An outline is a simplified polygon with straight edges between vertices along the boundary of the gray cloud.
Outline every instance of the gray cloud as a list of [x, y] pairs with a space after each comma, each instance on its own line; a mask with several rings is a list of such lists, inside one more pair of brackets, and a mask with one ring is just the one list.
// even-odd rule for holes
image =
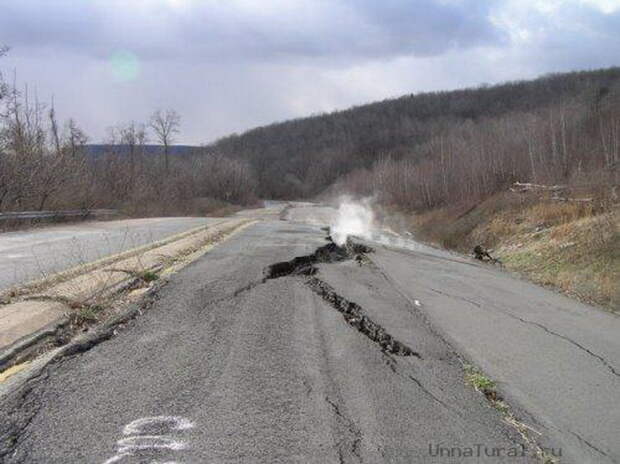
[[549, 11], [519, 7], [515, 9], [507, 8], [503, 15], [509, 19], [504, 26], [513, 32], [517, 31], [521, 38], [517, 37], [506, 52], [506, 56], [513, 60], [513, 65], [527, 66], [534, 73], [584, 69], [620, 65], [618, 51], [620, 47], [620, 3], [615, 11], [606, 12], [595, 6], [596, 0], [590, 2], [565, 0]]
[[505, 39], [503, 32], [489, 21], [490, 7], [494, 2], [474, 1], [469, 0], [460, 2], [442, 3], [431, 0], [423, 0], [414, 2], [405, 0], [386, 0], [379, 2], [371, 0], [363, 1], [350, 1], [350, 3], [377, 31], [376, 37], [380, 37], [384, 45], [377, 51], [380, 53], [390, 49], [402, 54], [411, 54], [419, 56], [437, 55], [451, 48], [465, 48], [478, 45], [500, 45]]
[[71, 49], [90, 56], [101, 57], [118, 48], [129, 49], [146, 59], [179, 59], [192, 58], [259, 61], [322, 58], [332, 59], [387, 58], [397, 55], [436, 55], [449, 48], [498, 43], [502, 33], [489, 22], [487, 2], [470, 0], [454, 3], [444, 3], [434, 0], [383, 0], [348, 0], [293, 2], [275, 1], [276, 8], [263, 8], [259, 1], [253, 8], [251, 2], [215, 1], [197, 2], [186, 7], [175, 7], [163, 0], [144, 2], [96, 1], [5, 0], [4, 12], [0, 17], [1, 39], [17, 46], [40, 48], [59, 47]]
[[[618, 64], [617, 51], [620, 45], [620, 10], [604, 11], [591, 0], [557, 0], [555, 9], [539, 8], [546, 3], [530, 0], [72, 0], [0, 0], [0, 42], [13, 46], [10, 55], [0, 60], [0, 69], [17, 69], [19, 80], [37, 88], [42, 99], [54, 95], [60, 114], [78, 118], [97, 141], [111, 124], [132, 119], [145, 120], [156, 107], [175, 107], [184, 117], [183, 142], [197, 143], [257, 125], [412, 92], [451, 88], [530, 77], [541, 73]], [[120, 50], [132, 52], [137, 59], [124, 80], [109, 58]]]

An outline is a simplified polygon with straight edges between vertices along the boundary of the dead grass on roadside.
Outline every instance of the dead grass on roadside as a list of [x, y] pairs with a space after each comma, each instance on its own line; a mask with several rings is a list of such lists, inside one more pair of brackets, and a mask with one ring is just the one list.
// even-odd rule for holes
[[500, 193], [479, 204], [463, 204], [430, 211], [416, 215], [416, 233], [423, 239], [447, 248], [468, 252], [477, 244], [482, 244], [491, 249], [497, 242], [499, 238], [517, 231], [518, 227], [523, 221], [521, 213], [529, 206], [533, 204], [533, 200], [529, 197], [519, 196], [509, 193]]
[[516, 235], [505, 240], [498, 252], [507, 268], [517, 271], [538, 283], [558, 288], [564, 292], [591, 303], [596, 303], [615, 311], [620, 310], [620, 289], [618, 285], [620, 281], [620, 237], [618, 233], [618, 214], [610, 212], [590, 217], [582, 217], [574, 221], [553, 226], [534, 234]]
[[584, 217], [589, 217], [595, 215], [595, 207], [590, 203], [582, 203], [550, 201], [542, 201], [532, 206], [525, 211], [525, 215], [532, 221], [549, 225], [557, 225], [572, 222]]
[[494, 256], [499, 257], [507, 269], [515, 271], [536, 283], [557, 288], [566, 293], [590, 303], [595, 303], [614, 311], [620, 311], [620, 237], [618, 231], [620, 222], [618, 210], [600, 203], [561, 202], [549, 199], [507, 192], [494, 196], [473, 208], [464, 206], [431, 211], [416, 216], [416, 230], [422, 238], [449, 248], [468, 253], [478, 244], [494, 251]]

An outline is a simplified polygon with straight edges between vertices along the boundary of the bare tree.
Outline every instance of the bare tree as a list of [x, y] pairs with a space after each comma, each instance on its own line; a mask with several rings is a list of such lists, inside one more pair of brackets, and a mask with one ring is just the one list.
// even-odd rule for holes
[[74, 159], [78, 157], [78, 155], [82, 153], [84, 147], [88, 141], [88, 138], [84, 131], [81, 129], [73, 119], [69, 119], [65, 126], [66, 138], [68, 147], [71, 155]]
[[155, 133], [157, 139], [164, 148], [164, 153], [165, 171], [167, 175], [169, 172], [169, 146], [175, 141], [174, 139], [175, 135], [179, 133], [180, 123], [181, 119], [179, 114], [173, 109], [169, 109], [165, 111], [158, 110], [153, 113], [150, 120], [149, 125]]
[[[9, 92], [8, 85], [4, 82], [3, 77], [1, 71], [0, 73], [0, 103], [7, 96]], [[1, 45], [0, 46], [0, 58], [2, 57], [8, 52], [9, 48], [5, 46]]]
[[59, 130], [56, 115], [53, 96], [49, 114], [50, 130], [56, 153], [59, 157], [61, 153], [61, 144]]

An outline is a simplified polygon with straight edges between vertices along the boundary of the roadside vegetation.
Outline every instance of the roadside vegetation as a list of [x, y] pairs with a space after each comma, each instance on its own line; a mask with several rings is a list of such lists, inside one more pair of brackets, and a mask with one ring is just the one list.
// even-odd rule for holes
[[612, 311], [620, 311], [620, 215], [617, 206], [590, 202], [562, 202], [532, 194], [518, 194], [508, 192], [495, 195], [484, 201], [471, 210], [465, 212], [449, 207], [429, 211], [410, 218], [410, 225], [425, 240], [466, 253], [470, 252], [475, 245], [480, 244], [491, 250], [491, 254], [500, 260], [506, 269], [514, 271], [539, 284], [556, 288], [571, 296], [576, 297], [586, 302], [597, 304]]
[[[256, 182], [254, 173], [246, 162], [221, 156], [206, 148], [195, 147], [187, 154], [172, 156], [171, 145], [177, 140], [181, 125], [181, 117], [173, 110], [155, 111], [147, 122], [126, 122], [110, 128], [104, 152], [95, 154], [91, 153], [88, 146], [89, 138], [74, 120], [58, 121], [54, 105], [41, 102], [25, 85], [10, 84], [0, 75], [0, 211], [26, 211], [113, 208], [132, 216], [149, 216], [203, 214], [226, 214], [256, 202]], [[154, 154], [147, 144], [150, 140], [159, 144], [160, 149]], [[7, 50], [0, 47], [0, 59]]]

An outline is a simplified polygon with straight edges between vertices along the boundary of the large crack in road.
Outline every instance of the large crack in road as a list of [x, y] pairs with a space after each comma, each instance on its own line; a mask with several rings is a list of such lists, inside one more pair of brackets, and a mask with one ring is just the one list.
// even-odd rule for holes
[[[416, 462], [429, 454], [428, 444], [438, 436], [455, 446], [481, 442], [510, 446], [522, 443], [518, 435], [508, 427], [463, 384], [461, 368], [449, 347], [434, 336], [420, 319], [411, 319], [408, 302], [386, 283], [368, 258], [382, 251], [350, 242], [341, 247], [332, 242], [311, 242], [288, 235], [288, 229], [269, 224], [252, 229], [183, 272], [160, 293], [154, 309], [123, 330], [116, 326], [114, 343], [100, 343], [108, 338], [95, 337], [66, 351], [0, 403], [1, 413], [7, 420], [0, 424], [0, 462], [109, 462], [114, 459], [137, 463], [150, 450], [118, 454], [118, 427], [153, 416], [185, 417], [197, 426], [188, 432], [188, 447], [173, 453], [158, 448], [151, 458], [165, 462], [210, 462], [214, 460], [242, 462], [282, 462], [282, 449], [309, 462]], [[88, 428], [96, 419], [98, 435], [94, 438]], [[151, 447], [154, 443], [130, 442]], [[283, 234], [274, 240], [273, 230]]]
[[333, 308], [341, 313], [346, 322], [372, 341], [380, 346], [383, 351], [393, 355], [422, 357], [418, 353], [389, 334], [382, 326], [371, 319], [360, 305], [347, 299], [336, 292], [334, 288], [324, 281], [316, 276], [318, 272], [317, 264], [324, 263], [334, 263], [354, 259], [361, 263], [365, 254], [372, 252], [372, 248], [349, 241], [342, 247], [332, 242], [319, 248], [312, 254], [297, 257], [289, 261], [279, 262], [268, 266], [265, 270], [265, 280], [289, 276], [305, 276], [305, 284]]
[[[365, 254], [373, 252], [372, 248], [349, 241], [342, 247], [332, 242], [317, 248], [313, 253], [270, 265], [265, 268], [263, 279], [253, 282], [230, 295], [213, 301], [215, 302], [231, 298], [273, 279], [290, 276], [303, 278], [305, 285], [331, 307], [341, 313], [346, 322], [380, 347], [383, 352], [389, 355], [422, 357], [418, 353], [389, 334], [382, 326], [371, 319], [360, 305], [345, 298], [326, 282], [316, 276], [318, 272], [317, 264], [342, 262], [354, 259], [361, 263]], [[5, 446], [0, 448], [0, 457], [10, 456], [39, 408], [26, 412], [24, 408], [35, 385], [40, 385], [38, 377], [28, 382], [28, 387], [21, 391], [17, 398], [13, 397], [13, 410], [16, 414], [17, 419], [11, 421], [2, 433]], [[78, 345], [67, 351], [64, 357], [85, 352], [111, 337], [110, 336], [97, 338], [86, 346]], [[48, 369], [42, 369], [46, 373]]]

